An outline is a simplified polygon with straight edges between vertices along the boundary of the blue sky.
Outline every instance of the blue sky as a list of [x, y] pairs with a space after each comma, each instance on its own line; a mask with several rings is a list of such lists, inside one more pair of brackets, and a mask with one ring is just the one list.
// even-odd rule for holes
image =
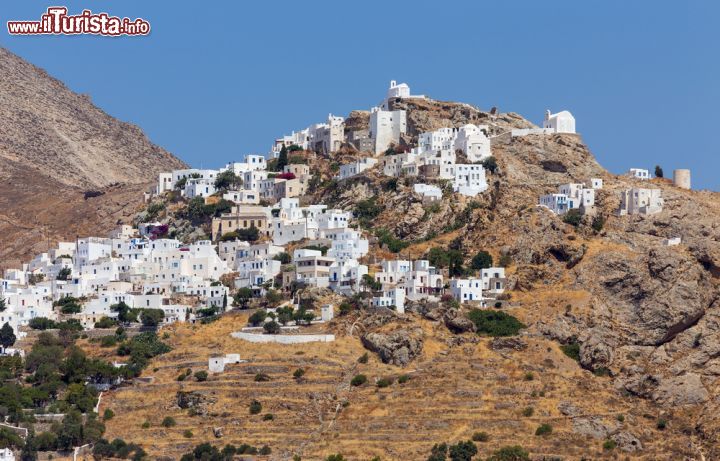
[[[674, 168], [692, 168], [693, 187], [720, 190], [720, 137], [715, 133], [720, 123], [720, 2], [711, 0], [665, 1], [571, 0], [494, 2], [369, 1], [352, 3], [332, 1], [244, 2], [226, 1], [204, 2], [92, 1], [45, 2], [4, 0], [0, 14], [3, 25], [0, 44], [64, 81], [74, 91], [89, 94], [97, 105], [114, 116], [141, 126], [152, 140], [194, 166], [217, 167], [246, 153], [267, 152], [275, 137], [323, 120], [328, 114], [345, 115], [352, 109], [367, 109], [382, 99], [390, 79], [407, 82], [414, 93], [517, 112], [539, 124], [545, 109], [573, 111], [578, 130], [603, 166], [616, 173], [635, 167], [662, 165], [668, 176]], [[10, 37], [4, 21], [38, 19], [48, 5], [66, 5], [73, 14], [87, 8], [119, 16], [143, 17], [152, 24], [151, 36], [118, 38], [64, 36]]]

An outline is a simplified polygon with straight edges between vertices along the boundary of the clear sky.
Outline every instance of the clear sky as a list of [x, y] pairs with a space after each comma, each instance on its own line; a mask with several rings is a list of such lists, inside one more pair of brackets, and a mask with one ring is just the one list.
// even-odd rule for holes
[[[3, 27], [0, 44], [64, 81], [72, 90], [91, 95], [93, 102], [115, 117], [141, 126], [152, 140], [194, 166], [216, 167], [247, 153], [267, 153], [274, 138], [325, 119], [328, 113], [345, 116], [351, 109], [368, 109], [381, 100], [391, 79], [407, 82], [416, 94], [516, 112], [539, 124], [545, 109], [572, 111], [579, 131], [600, 162], [613, 173], [660, 164], [669, 176], [674, 168], [692, 168], [693, 187], [720, 190], [720, 0], [661, 1], [655, 0], [449, 1], [317, 1], [259, 2], [59, 1], [3, 0], [0, 11]], [[73, 14], [86, 8], [119, 16], [141, 17], [151, 22], [152, 32], [148, 37], [8, 36], [5, 21], [38, 19], [49, 5], [66, 5]]]

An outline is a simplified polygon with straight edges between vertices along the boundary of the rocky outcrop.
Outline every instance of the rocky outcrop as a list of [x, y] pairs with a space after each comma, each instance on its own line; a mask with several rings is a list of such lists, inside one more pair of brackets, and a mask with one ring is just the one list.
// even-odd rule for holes
[[422, 352], [423, 344], [423, 334], [421, 329], [417, 328], [411, 329], [401, 329], [393, 331], [389, 333], [368, 333], [361, 337], [364, 347], [378, 354], [378, 355], [383, 362], [403, 367], [407, 365]]

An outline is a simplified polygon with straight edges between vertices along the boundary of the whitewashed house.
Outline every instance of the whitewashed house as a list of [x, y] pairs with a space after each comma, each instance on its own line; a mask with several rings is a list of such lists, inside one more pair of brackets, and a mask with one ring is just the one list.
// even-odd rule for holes
[[660, 189], [632, 188], [621, 192], [621, 199], [619, 215], [634, 214], [638, 214], [649, 215], [661, 212], [663, 208], [664, 202]]
[[480, 278], [471, 278], [467, 279], [450, 279], [450, 287], [452, 296], [458, 301], [462, 303], [467, 302], [478, 302], [482, 303], [483, 299], [482, 294], [483, 280]]
[[215, 181], [201, 178], [192, 178], [187, 180], [182, 194], [188, 199], [192, 199], [196, 197], [206, 198], [216, 193], [215, 185]]
[[423, 196], [423, 202], [434, 202], [442, 200], [442, 193], [441, 189], [437, 186], [420, 183], [416, 183], [414, 186], [414, 192], [419, 194]]
[[491, 149], [490, 140], [487, 136], [488, 129], [488, 125], [476, 125], [468, 124], [458, 128], [456, 137], [454, 141], [453, 150], [461, 150], [470, 162], [480, 162], [491, 156]]
[[371, 302], [374, 307], [383, 307], [392, 309], [393, 308], [399, 313], [404, 313], [405, 311], [404, 307], [405, 299], [405, 292], [401, 287], [383, 286], [383, 288], [380, 296], [373, 297]]
[[357, 175], [375, 166], [378, 162], [377, 160], [373, 158], [367, 157], [347, 164], [341, 165], [339, 169], [339, 173], [337, 176], [337, 180], [343, 180]]
[[544, 195], [539, 198], [539, 205], [547, 208], [554, 213], [560, 215], [567, 213], [569, 209], [569, 201], [568, 196], [564, 194], [548, 194]]
[[630, 168], [629, 172], [628, 170], [628, 175], [637, 179], [644, 180], [648, 180], [651, 178], [649, 170], [645, 169], [635, 168]]
[[474, 164], [455, 164], [455, 174], [453, 186], [453, 190], [460, 194], [473, 197], [485, 191], [488, 187], [484, 168], [480, 165]]
[[492, 267], [490, 268], [481, 269], [480, 273], [480, 277], [482, 281], [482, 291], [494, 295], [502, 294], [504, 292], [506, 283], [505, 268], [501, 267]]

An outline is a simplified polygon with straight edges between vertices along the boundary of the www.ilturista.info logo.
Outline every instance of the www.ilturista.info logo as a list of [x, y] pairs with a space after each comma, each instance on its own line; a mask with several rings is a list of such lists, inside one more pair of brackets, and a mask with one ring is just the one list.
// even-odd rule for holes
[[40, 21], [7, 21], [9, 35], [52, 35], [65, 34], [69, 35], [88, 34], [109, 36], [136, 35], [148, 35], [150, 31], [150, 23], [141, 18], [133, 20], [126, 17], [122, 18], [111, 16], [106, 13], [93, 13], [89, 10], [84, 10], [78, 15], [68, 15], [67, 7], [49, 7], [46, 14], [42, 14]]

